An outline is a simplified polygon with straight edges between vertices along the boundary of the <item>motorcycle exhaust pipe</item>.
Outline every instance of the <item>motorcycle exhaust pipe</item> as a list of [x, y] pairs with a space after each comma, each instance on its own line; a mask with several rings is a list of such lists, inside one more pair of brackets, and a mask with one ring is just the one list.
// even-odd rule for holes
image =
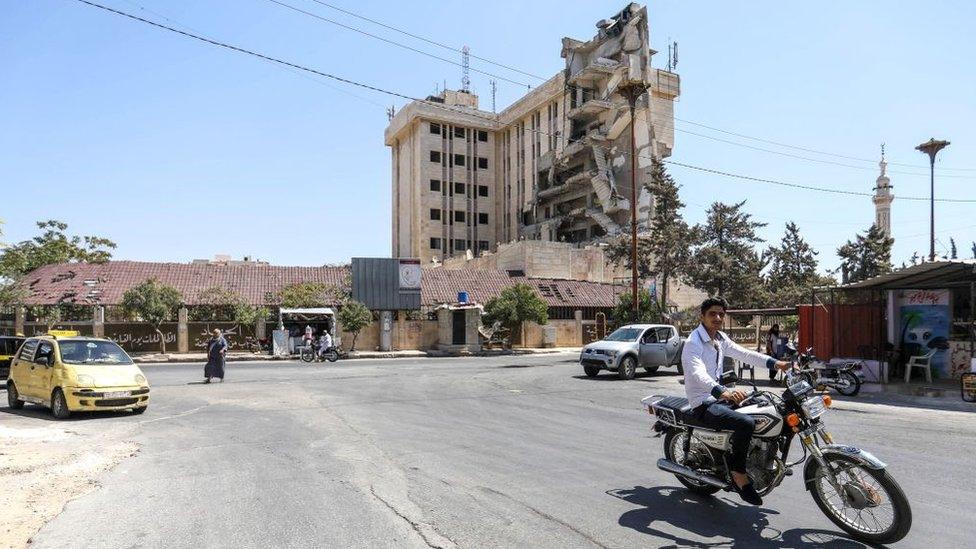
[[674, 474], [682, 476], [701, 483], [724, 489], [729, 487], [727, 483], [713, 476], [699, 473], [689, 468], [661, 457], [657, 462], [657, 467], [662, 470]]

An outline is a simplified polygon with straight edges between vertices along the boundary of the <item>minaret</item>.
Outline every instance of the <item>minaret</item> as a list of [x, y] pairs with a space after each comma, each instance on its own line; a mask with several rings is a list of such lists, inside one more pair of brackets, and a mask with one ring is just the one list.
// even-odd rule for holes
[[890, 180], [886, 175], [886, 168], [887, 164], [885, 159], [884, 146], [882, 143], [881, 150], [882, 154], [880, 164], [880, 174], [876, 181], [875, 192], [873, 199], [875, 205], [876, 213], [875, 224], [883, 231], [886, 236], [891, 237], [891, 220], [890, 216], [891, 204], [894, 198], [891, 192]]

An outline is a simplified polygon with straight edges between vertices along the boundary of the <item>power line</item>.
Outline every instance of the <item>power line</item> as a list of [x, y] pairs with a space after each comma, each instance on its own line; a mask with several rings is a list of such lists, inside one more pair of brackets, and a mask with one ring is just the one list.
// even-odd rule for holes
[[[396, 27], [359, 14], [320, 0], [310, 0], [316, 3], [329, 8], [351, 16], [377, 25], [387, 29], [447, 50], [460, 53], [462, 49], [445, 44], [401, 29]], [[496, 66], [543, 81], [547, 80], [547, 78], [530, 73], [514, 67], [472, 54], [470, 54], [470, 57], [484, 62]]]
[[[831, 156], [850, 160], [875, 163], [878, 160], [867, 159], [828, 152], [788, 144], [776, 141], [751, 136], [726, 130], [700, 123], [675, 117], [673, 118], [677, 121], [738, 137], [779, 146], [827, 156]], [[919, 168], [928, 168], [928, 166], [894, 162], [889, 162], [890, 165], [896, 165], [904, 167]], [[940, 167], [941, 170], [964, 171], [976, 171], [976, 168], [952, 168]]]
[[[294, 68], [361, 88], [403, 99], [418, 102], [451, 112], [466, 114], [473, 117], [483, 119], [494, 125], [498, 124], [497, 117], [493, 118], [479, 115], [468, 110], [453, 109], [443, 105], [345, 78], [301, 65], [177, 29], [87, 0], [75, 0], [81, 3], [190, 38], [285, 66]], [[664, 163], [737, 179], [764, 183], [800, 189], [838, 194], [860, 196], [874, 196], [870, 193], [818, 187], [744, 175], [697, 166], [666, 159], [659, 159]], [[976, 199], [935, 199], [939, 202], [964, 203], [976, 203]], [[899, 196], [903, 200], [926, 201], [930, 198], [922, 197]], [[528, 129], [531, 132], [550, 136], [554, 135], [537, 129]], [[637, 156], [641, 159], [656, 160], [651, 156]], [[578, 140], [568, 140], [568, 143], [586, 140], [582, 138]]]
[[[429, 53], [424, 51], [365, 31], [319, 15], [286, 3], [279, 0], [265, 0], [304, 15], [317, 19], [386, 43], [423, 55], [435, 59], [461, 67], [461, 63]], [[508, 82], [526, 88], [531, 88], [531, 85], [491, 73], [477, 69], [469, 69], [475, 72], [494, 78]]]

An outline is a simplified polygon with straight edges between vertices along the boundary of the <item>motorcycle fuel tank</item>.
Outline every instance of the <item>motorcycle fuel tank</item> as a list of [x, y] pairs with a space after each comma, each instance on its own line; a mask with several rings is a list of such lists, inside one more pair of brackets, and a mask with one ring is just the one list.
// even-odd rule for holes
[[754, 436], [762, 438], [773, 438], [778, 436], [781, 432], [783, 423], [783, 419], [777, 411], [775, 406], [769, 405], [765, 406], [755, 405], [750, 405], [737, 409], [736, 411], [751, 416], [755, 421], [755, 429]]

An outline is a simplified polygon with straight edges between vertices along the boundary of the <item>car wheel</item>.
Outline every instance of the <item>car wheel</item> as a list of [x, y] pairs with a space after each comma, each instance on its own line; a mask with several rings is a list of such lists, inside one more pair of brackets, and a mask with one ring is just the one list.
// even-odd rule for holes
[[147, 410], [148, 406], [139, 406], [141, 407], [136, 407], [132, 409], [133, 414], [142, 414]]
[[584, 371], [587, 376], [592, 378], [597, 376], [600, 372], [600, 368], [596, 366], [588, 365], [584, 365]]
[[71, 413], [67, 405], [66, 400], [62, 391], [60, 388], [56, 388], [52, 393], [51, 404], [51, 409], [52, 413], [56, 419], [67, 419]]
[[629, 380], [634, 378], [636, 374], [637, 362], [633, 356], [629, 355], [622, 358], [619, 366], [618, 367], [618, 375], [620, 379]]
[[647, 373], [651, 374], [656, 372], [659, 368], [659, 366], [647, 366], [644, 368]]
[[14, 409], [20, 409], [24, 407], [24, 402], [19, 399], [19, 394], [13, 381], [9, 381], [7, 384], [7, 392], [8, 404], [9, 408]]

